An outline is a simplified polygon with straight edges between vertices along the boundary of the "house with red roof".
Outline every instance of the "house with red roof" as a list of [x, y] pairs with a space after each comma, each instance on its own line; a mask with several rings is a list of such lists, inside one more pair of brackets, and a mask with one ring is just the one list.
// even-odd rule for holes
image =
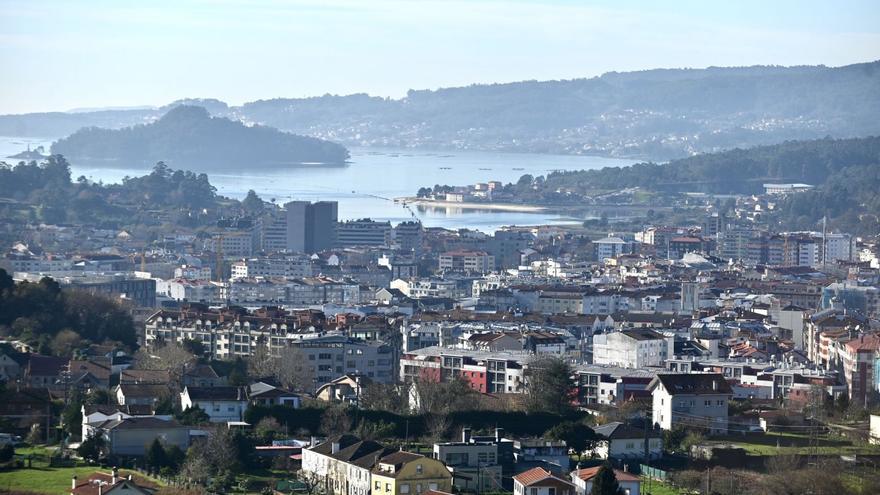
[[142, 479], [135, 480], [131, 474], [124, 476], [120, 476], [118, 469], [114, 467], [111, 473], [96, 472], [92, 474], [85, 480], [79, 480], [76, 475], [72, 477], [70, 495], [152, 495], [157, 485]]
[[[595, 467], [586, 468], [576, 470], [571, 473], [571, 479], [577, 490], [577, 495], [588, 495], [592, 489], [593, 480], [601, 468], [600, 465]], [[640, 495], [640, 478], [626, 471], [613, 470], [619, 486], [625, 495]]]
[[576, 486], [572, 483], [564, 479], [541, 467], [536, 467], [519, 474], [513, 477], [514, 483], [514, 495], [576, 495]]

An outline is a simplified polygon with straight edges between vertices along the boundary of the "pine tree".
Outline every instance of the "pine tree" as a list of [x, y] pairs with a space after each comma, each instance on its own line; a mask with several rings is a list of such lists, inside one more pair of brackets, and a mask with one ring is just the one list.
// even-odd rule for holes
[[622, 493], [612, 467], [606, 463], [599, 470], [592, 480], [592, 488], [590, 492], [591, 495], [618, 495]]
[[152, 469], [159, 469], [168, 465], [168, 462], [165, 449], [157, 437], [150, 446], [146, 454], [146, 462]]

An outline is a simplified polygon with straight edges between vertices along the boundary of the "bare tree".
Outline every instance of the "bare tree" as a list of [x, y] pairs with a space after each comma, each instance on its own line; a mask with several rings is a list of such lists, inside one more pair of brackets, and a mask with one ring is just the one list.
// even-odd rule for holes
[[417, 403], [417, 411], [424, 414], [445, 414], [465, 410], [472, 409], [477, 395], [464, 379], [458, 377], [446, 382], [435, 382], [424, 380], [419, 380], [414, 383], [414, 392]]
[[275, 377], [277, 370], [277, 365], [268, 348], [264, 342], [259, 341], [252, 347], [251, 356], [247, 358], [248, 375], [256, 378]]
[[166, 370], [170, 372], [174, 381], [179, 383], [187, 367], [195, 365], [197, 358], [181, 346], [174, 343], [169, 343], [150, 350], [144, 349], [139, 350], [135, 356], [136, 369], [155, 370]]
[[347, 407], [343, 405], [333, 405], [325, 409], [322, 415], [320, 429], [325, 435], [330, 436], [345, 433], [351, 430], [352, 421], [348, 413]]
[[301, 349], [294, 347], [287, 347], [280, 352], [280, 355], [276, 358], [277, 364], [276, 379], [286, 388], [292, 391], [301, 392], [312, 392], [314, 387], [314, 378], [311, 367], [308, 363], [306, 356]]
[[303, 484], [303, 487], [307, 495], [314, 495], [321, 492], [321, 489], [323, 485], [323, 480], [317, 473], [301, 470], [296, 473], [296, 477], [299, 482]]
[[373, 382], [365, 386], [363, 389], [359, 405], [364, 409], [388, 411], [389, 412], [403, 412], [407, 408], [406, 397], [404, 393], [404, 388], [397, 384], [388, 384]]
[[279, 356], [272, 356], [266, 345], [258, 343], [254, 348], [252, 354], [248, 359], [248, 372], [250, 376], [260, 378], [272, 377], [288, 390], [299, 392], [311, 392], [313, 388], [313, 375], [305, 355], [300, 349], [293, 347], [288, 347], [281, 350]]
[[432, 443], [441, 441], [445, 439], [451, 426], [451, 421], [447, 414], [440, 413], [438, 414], [429, 414], [425, 420], [426, 428], [428, 435], [428, 439]]

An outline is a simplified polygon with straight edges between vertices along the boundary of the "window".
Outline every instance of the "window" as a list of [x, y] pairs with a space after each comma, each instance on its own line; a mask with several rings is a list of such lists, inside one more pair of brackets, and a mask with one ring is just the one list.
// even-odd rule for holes
[[378, 481], [376, 481], [374, 485], [374, 489], [378, 490], [381, 489], [381, 483]]
[[416, 489], [417, 493], [421, 493], [422, 491], [422, 485], [423, 484], [419, 483], [416, 485]]
[[391, 490], [391, 485], [390, 483], [386, 483], [385, 486], [385, 491], [390, 492]]
[[556, 491], [555, 487], [549, 487], [548, 490], [548, 495], [556, 495]]
[[538, 488], [530, 488], [530, 495], [538, 495]]
[[418, 474], [422, 474], [423, 470], [423, 466], [421, 464], [417, 464], [416, 467], [416, 473]]
[[717, 402], [717, 406], [724, 406], [725, 403], [724, 400], [718, 400]]
[[410, 485], [408, 484], [401, 484], [400, 486], [400, 490], [399, 490], [401, 494], [408, 494], [410, 491]]
[[704, 403], [704, 405], [708, 407], [712, 405], [712, 401], [710, 400], [705, 400]]
[[429, 483], [429, 490], [435, 490], [435, 492], [438, 488], [438, 484], [436, 483]]
[[634, 449], [635, 447], [634, 443], [633, 442], [629, 442], [627, 443], [626, 444], [626, 449]]

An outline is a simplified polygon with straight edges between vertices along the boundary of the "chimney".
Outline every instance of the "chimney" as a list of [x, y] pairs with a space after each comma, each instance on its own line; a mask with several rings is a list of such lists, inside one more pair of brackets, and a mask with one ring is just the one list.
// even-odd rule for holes
[[465, 443], [469, 443], [471, 438], [471, 429], [467, 427], [463, 427], [465, 428], [462, 428], [462, 442]]
[[623, 470], [625, 473], [628, 472], [628, 464], [624, 463], [623, 466]]
[[715, 391], [719, 390], [718, 389], [718, 384], [717, 380], [713, 380], [712, 383], [712, 389]]
[[98, 495], [103, 495], [103, 484], [98, 483]]
[[119, 476], [118, 468], [114, 466], [112, 469], [111, 474], [111, 485], [116, 485], [118, 480], [118, 474]]
[[130, 472], [127, 476], [127, 480], [130, 481], [132, 481], [133, 478], [131, 473]]
[[317, 444], [317, 440], [315, 436], [311, 436], [310, 439], [309, 446], [311, 447], [315, 447]]
[[117, 416], [117, 420], [122, 421], [124, 418], [124, 416], [122, 412], [118, 412], [120, 413]]
[[72, 480], [71, 489], [74, 490], [75, 490], [77, 486], [77, 476], [75, 475], [72, 476]]
[[331, 443], [331, 454], [336, 454], [338, 453], [340, 449], [340, 445], [338, 441], [335, 441]]
[[504, 433], [504, 429], [502, 428], [496, 428], [495, 431], [495, 439], [496, 443], [500, 442], [503, 438]]

